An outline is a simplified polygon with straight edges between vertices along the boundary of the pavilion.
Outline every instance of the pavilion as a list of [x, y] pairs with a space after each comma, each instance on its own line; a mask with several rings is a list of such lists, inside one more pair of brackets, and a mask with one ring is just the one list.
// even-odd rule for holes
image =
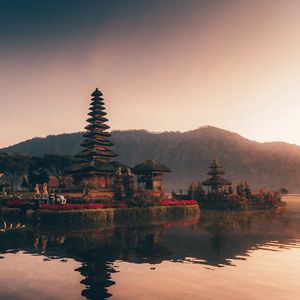
[[159, 162], [155, 160], [146, 160], [132, 168], [133, 173], [137, 176], [138, 187], [138, 191], [142, 191], [145, 190], [149, 192], [155, 196], [161, 196], [163, 193], [162, 175], [171, 172], [169, 168]]
[[214, 159], [212, 163], [209, 167], [211, 169], [207, 174], [211, 176], [212, 177], [206, 180], [207, 181], [202, 182], [202, 185], [207, 186], [210, 192], [217, 192], [222, 190], [225, 186], [230, 186], [233, 184], [230, 181], [221, 177], [221, 176], [226, 173], [223, 171], [223, 167], [221, 163], [220, 163], [218, 159]]

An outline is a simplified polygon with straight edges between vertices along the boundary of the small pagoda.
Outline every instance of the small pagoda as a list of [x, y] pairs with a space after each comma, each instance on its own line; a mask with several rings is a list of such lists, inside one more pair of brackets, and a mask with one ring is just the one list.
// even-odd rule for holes
[[83, 135], [84, 139], [81, 143], [83, 150], [75, 156], [78, 162], [69, 168], [69, 172], [72, 176], [76, 185], [82, 187], [85, 191], [85, 193], [89, 193], [92, 198], [100, 198], [104, 196], [112, 197], [113, 193], [113, 181], [115, 173], [115, 167], [110, 163], [113, 157], [117, 156], [117, 154], [109, 148], [114, 144], [109, 140], [110, 134], [106, 130], [110, 128], [106, 123], [108, 120], [105, 116], [106, 114], [104, 105], [103, 94], [97, 89], [91, 94], [92, 98], [87, 121], [89, 124], [84, 128], [87, 130]]
[[169, 168], [159, 162], [155, 160], [146, 160], [132, 168], [133, 173], [137, 176], [138, 187], [138, 191], [146, 191], [150, 192], [153, 196], [159, 196], [163, 195], [163, 190], [162, 175], [171, 172]]
[[211, 192], [217, 192], [222, 190], [226, 186], [230, 186], [233, 184], [228, 180], [221, 177], [221, 176], [225, 174], [222, 164], [220, 163], [218, 159], [214, 159], [211, 165], [209, 166], [210, 170], [207, 174], [211, 176], [212, 177], [202, 183], [202, 185], [207, 186]]

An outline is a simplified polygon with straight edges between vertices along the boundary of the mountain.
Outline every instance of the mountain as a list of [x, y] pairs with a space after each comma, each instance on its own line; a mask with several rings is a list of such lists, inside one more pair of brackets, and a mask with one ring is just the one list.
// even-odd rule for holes
[[[281, 187], [286, 187], [292, 192], [300, 192], [300, 147], [295, 145], [281, 142], [261, 143], [249, 140], [235, 133], [209, 126], [194, 130], [185, 132], [174, 132], [152, 133], [145, 130], [113, 131], [111, 140], [115, 143], [114, 150], [119, 154], [117, 160], [132, 166], [145, 159], [149, 158], [158, 160], [172, 169], [172, 173], [165, 176], [165, 183], [168, 190], [181, 188], [185, 190], [192, 180], [204, 180], [208, 177], [206, 173], [210, 162], [217, 156], [223, 164], [226, 178], [233, 181], [247, 179], [254, 189], [264, 188], [277, 189]], [[80, 151], [79, 143], [82, 139], [82, 132], [52, 136], [44, 138], [34, 138], [0, 150], [10, 152], [18, 152], [28, 155], [40, 155], [52, 153], [59, 154], [74, 154]]]

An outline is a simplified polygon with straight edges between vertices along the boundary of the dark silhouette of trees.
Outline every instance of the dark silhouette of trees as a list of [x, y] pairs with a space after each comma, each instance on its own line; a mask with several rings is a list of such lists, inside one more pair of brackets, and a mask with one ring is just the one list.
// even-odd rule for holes
[[4, 153], [0, 153], [0, 172], [1, 174], [2, 172], [4, 181], [8, 184], [11, 191], [14, 191], [15, 188], [17, 183], [21, 176], [25, 174], [27, 169], [28, 163], [28, 157], [26, 157], [20, 154], [15, 153], [13, 154]]
[[37, 184], [41, 184], [46, 183], [49, 181], [49, 175], [45, 161], [43, 157], [35, 157], [35, 156], [30, 159], [29, 163], [28, 174], [28, 183], [29, 183], [31, 187], [33, 187]]
[[198, 181], [193, 181], [190, 185], [187, 193], [190, 199], [193, 199], [199, 201], [203, 195], [204, 193], [204, 191], [200, 182]]
[[36, 184], [41, 184], [49, 182], [49, 175], [53, 175], [57, 178], [60, 187], [65, 186], [66, 172], [66, 168], [72, 164], [74, 160], [72, 156], [65, 156], [55, 155], [49, 154], [42, 157], [33, 156], [32, 158], [19, 154], [15, 153], [11, 154], [3, 152], [4, 153], [0, 153], [0, 170], [2, 185], [8, 185], [11, 191], [15, 190], [17, 184], [22, 176], [28, 175], [28, 182], [32, 189]]
[[283, 187], [279, 189], [279, 193], [283, 195], [285, 195], [289, 193], [288, 189]]
[[49, 174], [54, 176], [58, 179], [59, 187], [63, 187], [67, 185], [66, 184], [65, 179], [67, 174], [66, 170], [74, 161], [73, 157], [71, 156], [62, 156], [54, 154], [47, 154], [43, 156], [43, 161], [45, 169], [48, 170]]

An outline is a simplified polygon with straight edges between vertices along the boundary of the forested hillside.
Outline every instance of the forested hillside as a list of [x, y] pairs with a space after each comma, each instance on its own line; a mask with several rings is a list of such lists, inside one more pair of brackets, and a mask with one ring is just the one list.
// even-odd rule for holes
[[[223, 163], [227, 178], [234, 181], [246, 178], [255, 189], [262, 187], [277, 189], [281, 187], [286, 187], [292, 192], [300, 192], [300, 147], [293, 145], [279, 142], [269, 143], [260, 143], [246, 139], [235, 133], [209, 126], [186, 132], [174, 132], [152, 133], [143, 130], [113, 131], [111, 140], [115, 143], [114, 149], [119, 155], [116, 159], [131, 166], [145, 159], [157, 159], [171, 168], [173, 173], [166, 176], [166, 184], [168, 189], [186, 189], [190, 182], [197, 179], [204, 180], [207, 176], [208, 166], [213, 158], [218, 157]], [[18, 152], [28, 155], [57, 154], [76, 154], [80, 149], [81, 133], [73, 133], [41, 138], [35, 138], [1, 150], [11, 152]]]

